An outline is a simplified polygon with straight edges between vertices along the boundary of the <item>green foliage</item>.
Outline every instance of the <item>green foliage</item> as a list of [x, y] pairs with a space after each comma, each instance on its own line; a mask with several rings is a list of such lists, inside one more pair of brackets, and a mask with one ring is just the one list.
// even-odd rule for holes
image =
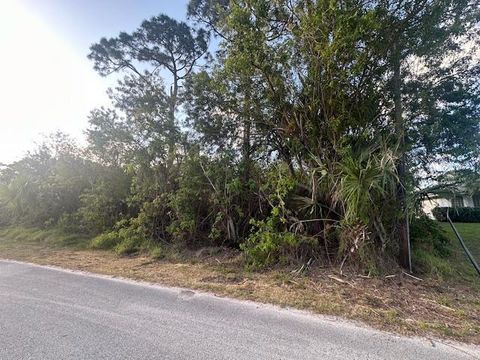
[[[262, 267], [314, 259], [341, 266], [349, 262], [372, 273], [397, 256], [399, 239], [398, 224], [403, 221], [403, 188], [409, 197], [433, 162], [455, 163], [469, 168], [479, 156], [480, 67], [474, 56], [479, 44], [475, 36], [480, 15], [478, 0], [438, 1], [413, 0], [394, 4], [383, 1], [352, 1], [345, 3], [328, 1], [190, 0], [187, 14], [195, 20], [195, 28], [162, 14], [142, 22], [137, 29], [91, 45], [89, 57], [100, 75], [116, 74], [120, 80], [109, 93], [113, 106], [93, 110], [90, 116], [86, 150], [75, 146], [71, 140], [60, 133], [22, 160], [0, 168], [0, 225], [25, 223], [47, 228], [61, 227], [65, 232], [97, 235], [91, 246], [127, 254], [159, 247], [174, 249], [207, 245], [226, 245], [243, 249], [249, 266]], [[418, 259], [440, 269], [437, 259], [445, 255], [448, 247], [433, 225], [422, 218], [412, 222], [412, 237]], [[218, 52], [204, 60], [211, 34], [218, 35]]]
[[114, 231], [109, 231], [111, 232], [106, 232], [96, 236], [96, 237], [92, 239], [91, 244], [90, 244], [92, 248], [97, 249], [106, 250], [115, 248], [121, 241], [121, 239], [118, 235], [118, 233]]
[[17, 225], [0, 228], [0, 240], [5, 241], [16, 242], [21, 246], [25, 244], [45, 246], [56, 248], [65, 248], [84, 249], [89, 245], [90, 238], [82, 234], [71, 232], [66, 232], [62, 229], [56, 228], [45, 229], [33, 227], [26, 227]]
[[266, 183], [261, 190], [267, 195], [267, 200], [271, 207], [270, 215], [264, 220], [257, 221], [252, 219], [251, 223], [254, 227], [251, 233], [245, 242], [240, 246], [245, 254], [247, 264], [251, 267], [256, 268], [263, 268], [278, 264], [285, 265], [294, 262], [306, 261], [315, 256], [318, 249], [318, 240], [314, 237], [301, 234], [297, 226], [297, 231], [292, 232], [293, 227], [288, 225], [298, 225], [296, 219], [293, 215], [292, 211], [286, 207], [286, 199], [292, 195], [297, 183], [292, 177], [287, 175], [283, 166], [275, 167], [267, 176]]
[[437, 207], [432, 210], [432, 213], [438, 221], [447, 222], [447, 210], [450, 217], [453, 222], [476, 223], [480, 222], [480, 208], [466, 208], [468, 207], [457, 208]]
[[241, 170], [235, 160], [228, 156], [217, 159], [210, 159], [199, 154], [197, 150], [192, 150], [186, 158], [180, 169], [178, 186], [178, 190], [170, 197], [169, 205], [173, 211], [174, 218], [168, 229], [175, 240], [189, 244], [216, 243], [235, 245], [244, 237], [249, 230], [249, 221], [251, 212], [255, 210], [257, 204], [251, 204], [254, 200], [253, 195], [257, 185], [252, 181], [241, 183]]
[[129, 210], [126, 201], [130, 192], [131, 179], [121, 168], [104, 168], [103, 172], [91, 188], [87, 189], [80, 195], [81, 205], [77, 212], [78, 217], [82, 228], [86, 232], [97, 234], [109, 229], [118, 221], [123, 217], [128, 216]]
[[454, 272], [454, 268], [453, 268], [451, 263], [445, 259], [429, 252], [429, 251], [422, 248], [413, 248], [412, 253], [412, 259], [413, 263], [412, 265], [415, 271], [421, 273], [435, 276], [440, 278], [452, 276]]
[[379, 205], [387, 199], [387, 201], [393, 197], [396, 190], [396, 185], [398, 181], [395, 168], [396, 160], [394, 154], [387, 148], [383, 148], [375, 146], [361, 148], [357, 153], [348, 153], [343, 158], [339, 164], [340, 172], [339, 198], [345, 203], [345, 221], [352, 222], [359, 220], [366, 225], [371, 225], [375, 220], [375, 216], [380, 217]]
[[[471, 284], [478, 285], [478, 274], [468, 259], [455, 234], [449, 224], [445, 223], [440, 223], [440, 225], [444, 231], [445, 235], [447, 235], [452, 245], [452, 254], [448, 257], [448, 261], [459, 281], [465, 281]], [[480, 260], [480, 243], [479, 238], [480, 228], [480, 224], [476, 223], [455, 223], [455, 226], [462, 237], [469, 250], [478, 263]]]
[[122, 221], [116, 224], [115, 229], [112, 231], [106, 232], [99, 235], [92, 240], [90, 244], [92, 248], [105, 250], [112, 249], [119, 255], [127, 255], [143, 251], [147, 251], [151, 248], [152, 244], [150, 239], [146, 237], [146, 231], [138, 219], [135, 219], [131, 221]]
[[338, 227], [338, 237], [339, 241], [338, 254], [344, 261], [348, 259], [367, 264], [370, 268], [374, 267], [374, 257], [378, 255], [385, 257], [390, 253], [385, 252], [388, 246], [389, 231], [393, 226], [393, 220], [396, 214], [389, 209], [395, 204], [396, 188], [398, 181], [396, 169], [396, 161], [394, 153], [387, 147], [385, 142], [381, 141], [372, 146], [359, 146], [355, 151], [351, 150], [346, 153], [338, 164], [337, 184], [331, 187], [333, 191], [333, 197], [341, 205], [338, 211], [343, 215]]
[[413, 246], [417, 246], [426, 248], [430, 252], [445, 258], [450, 255], [451, 245], [449, 238], [446, 236], [445, 232], [437, 221], [432, 220], [425, 216], [415, 217], [411, 222], [410, 233]]
[[[373, 251], [385, 257], [387, 248], [394, 248], [396, 223], [401, 214], [398, 210], [397, 187], [410, 185], [396, 175], [396, 168], [406, 152], [412, 151], [409, 165], [413, 171], [439, 154], [470, 157], [475, 151], [456, 145], [465, 142], [478, 143], [477, 86], [464, 86], [471, 81], [463, 70], [478, 80], [478, 72], [469, 55], [465, 54], [464, 63], [456, 62], [444, 67], [439, 65], [456, 52], [461, 42], [457, 34], [468, 34], [479, 15], [475, 1], [462, 1], [451, 8], [448, 2], [406, 2], [394, 8], [383, 2], [354, 2], [345, 7], [328, 1], [294, 2], [241, 1], [229, 3], [196, 1], [190, 3], [189, 14], [225, 39], [219, 61], [210, 78], [202, 76], [199, 82], [229, 98], [228, 86], [213, 87], [210, 83], [238, 85], [236, 98], [245, 103], [254, 103], [259, 111], [256, 131], [272, 135], [277, 139], [268, 143], [289, 164], [291, 173], [301, 170], [299, 178], [304, 183], [306, 174], [312, 177], [309, 184], [295, 195], [296, 204], [303, 202], [302, 208], [289, 207], [289, 218], [300, 217], [301, 228], [312, 235], [322, 237], [325, 243], [336, 244], [341, 257]], [[225, 112], [226, 124], [233, 117], [225, 110], [225, 104], [210, 95], [211, 115], [203, 120], [205, 124], [219, 124], [218, 118]], [[401, 67], [400, 91], [406, 93], [402, 104], [392, 86], [395, 66]], [[409, 57], [417, 57], [425, 66], [425, 76], [419, 75], [407, 63]], [[474, 99], [466, 108], [445, 92], [446, 88], [459, 89], [457, 98]], [[465, 110], [457, 119], [463, 123], [459, 128], [453, 129], [446, 119], [461, 108]], [[465, 139], [451, 142], [442, 134], [455, 133], [472, 131]], [[199, 119], [203, 119], [206, 99], [199, 95]], [[400, 110], [400, 122], [391, 109], [398, 106], [396, 95], [405, 111]], [[413, 89], [424, 88], [421, 102], [416, 100]], [[227, 109], [243, 117], [242, 107], [231, 107]], [[451, 79], [447, 76], [454, 68], [463, 69]], [[388, 140], [376, 149], [376, 141], [388, 136]], [[440, 133], [438, 128], [449, 129]], [[405, 136], [407, 147], [402, 146]]]
[[257, 228], [241, 247], [245, 254], [247, 265], [253, 268], [265, 268], [276, 264], [287, 265], [293, 262], [308, 261], [308, 256], [312, 257], [319, 243], [314, 238], [296, 235], [293, 233], [285, 231], [278, 231], [272, 223], [273, 217], [265, 222], [262, 221], [253, 223]]
[[205, 167], [208, 167], [208, 159], [202, 157], [197, 153], [192, 153], [184, 162], [180, 170], [179, 185], [178, 189], [170, 198], [169, 204], [174, 212], [175, 216], [174, 219], [168, 227], [168, 231], [176, 242], [190, 243], [195, 242], [201, 243], [208, 239], [208, 235], [213, 223], [215, 212], [213, 200], [214, 196], [212, 187], [207, 178], [208, 174], [204, 174]]
[[447, 262], [441, 260], [450, 257], [452, 250], [452, 245], [450, 240], [438, 222], [430, 219], [424, 215], [411, 220], [410, 233], [413, 253], [412, 258], [413, 265], [418, 271], [438, 275], [447, 275], [451, 273], [451, 269]]
[[114, 249], [118, 255], [127, 255], [136, 253], [140, 251], [148, 249], [148, 241], [134, 232], [125, 231], [119, 233], [119, 237], [122, 239], [121, 242], [116, 245]]
[[0, 174], [0, 203], [3, 208], [1, 215], [6, 223], [23, 223], [33, 226], [49, 227], [57, 226], [68, 232], [81, 232], [89, 234], [97, 234], [113, 226], [116, 221], [127, 214], [126, 199], [129, 193], [131, 179], [122, 168], [103, 166], [88, 159], [82, 151], [73, 144], [71, 139], [62, 134], [55, 134], [34, 152], [28, 155], [23, 159], [5, 168]]
[[26, 157], [19, 161], [10, 165], [0, 172], [0, 202], [11, 217], [11, 221], [15, 223], [22, 223], [37, 226], [55, 225], [64, 214], [73, 214], [80, 206], [80, 196], [84, 190], [88, 188], [95, 175], [94, 164], [83, 157], [80, 149], [75, 146], [72, 140], [65, 135], [59, 133], [53, 135], [33, 153], [29, 153]]

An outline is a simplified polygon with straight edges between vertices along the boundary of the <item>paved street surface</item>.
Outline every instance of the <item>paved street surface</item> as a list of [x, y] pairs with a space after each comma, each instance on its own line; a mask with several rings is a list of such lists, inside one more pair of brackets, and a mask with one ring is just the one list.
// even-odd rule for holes
[[219, 298], [186, 290], [166, 288], [151, 285], [12, 262], [0, 261], [0, 359], [143, 359], [326, 359], [436, 359], [480, 359], [480, 348], [427, 340], [404, 338], [357, 326], [347, 322], [310, 315], [299, 311], [283, 310], [270, 306]]

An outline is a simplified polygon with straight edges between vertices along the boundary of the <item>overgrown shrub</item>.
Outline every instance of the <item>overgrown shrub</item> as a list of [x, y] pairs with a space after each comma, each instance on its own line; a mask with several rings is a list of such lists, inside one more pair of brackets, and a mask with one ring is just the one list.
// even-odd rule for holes
[[137, 228], [141, 230], [142, 236], [155, 242], [159, 243], [163, 242], [164, 243], [170, 241], [170, 235], [168, 232], [168, 227], [171, 223], [172, 219], [172, 212], [169, 203], [169, 193], [159, 193], [153, 200], [145, 200], [141, 205], [140, 210], [137, 216], [129, 219], [130, 222], [136, 224]]
[[262, 220], [251, 220], [254, 229], [241, 248], [244, 252], [247, 265], [253, 268], [263, 268], [278, 264], [287, 264], [302, 261], [307, 261], [314, 256], [318, 248], [318, 238], [305, 233], [305, 227], [294, 215], [291, 208], [287, 207], [287, 199], [291, 198], [297, 188], [297, 181], [288, 174], [288, 170], [283, 166], [274, 166], [267, 175], [265, 184], [261, 189], [271, 208], [269, 216]]
[[315, 250], [318, 246], [318, 241], [313, 237], [299, 235], [286, 231], [278, 231], [272, 224], [272, 219], [265, 221], [255, 222], [257, 229], [240, 248], [244, 251], [247, 265], [253, 268], [265, 268], [276, 264], [287, 265], [294, 262], [305, 261], [314, 254]]
[[145, 236], [145, 229], [139, 224], [137, 219], [130, 221], [122, 221], [116, 224], [115, 229], [112, 231], [103, 233], [94, 238], [91, 243], [91, 247], [95, 249], [113, 249], [118, 255], [126, 255], [142, 251], [150, 250], [152, 246], [152, 241]]
[[451, 253], [451, 243], [438, 222], [430, 219], [426, 216], [415, 217], [411, 222], [410, 233], [412, 252], [412, 265], [416, 271], [433, 274], [441, 276], [451, 272], [449, 265], [445, 260]]
[[478, 207], [468, 208], [470, 207], [460, 207], [456, 208], [448, 207], [435, 207], [431, 212], [438, 221], [447, 222], [447, 211], [452, 222], [456, 222], [475, 223], [480, 222], [480, 208]]
[[451, 244], [449, 239], [442, 228], [441, 228], [439, 223], [430, 219], [426, 216], [421, 216], [413, 219], [410, 225], [410, 234], [412, 245], [412, 247], [422, 247], [433, 253], [442, 257], [447, 257], [451, 252]]
[[[215, 197], [215, 184], [209, 182], [211, 174], [206, 173], [211, 167], [207, 159], [200, 156], [197, 151], [192, 151], [180, 168], [180, 175], [178, 181], [178, 189], [169, 198], [169, 206], [172, 210], [172, 222], [168, 225], [167, 230], [173, 241], [177, 243], [184, 243], [189, 244], [206, 242], [214, 222], [216, 210], [214, 201]], [[219, 181], [217, 177], [212, 181]]]
[[105, 232], [99, 235], [92, 239], [91, 243], [91, 247], [95, 249], [107, 250], [112, 249], [116, 246], [121, 242], [121, 239], [116, 231], [111, 231], [109, 232]]
[[178, 189], [169, 197], [169, 205], [171, 209], [172, 221], [167, 229], [174, 242], [197, 246], [204, 244], [224, 244], [237, 247], [248, 235], [251, 226], [249, 222], [251, 218], [258, 215], [259, 202], [257, 189], [260, 171], [255, 165], [250, 168], [250, 179], [242, 178], [242, 172], [235, 158], [227, 155], [214, 159], [199, 155], [198, 149], [194, 149], [189, 153], [181, 167], [178, 180]]
[[[479, 158], [478, 69], [469, 51], [455, 61], [449, 61], [476, 28], [476, 2], [422, 1], [412, 7], [411, 2], [360, 1], [348, 2], [310, 1], [190, 1], [189, 10], [197, 28], [162, 15], [146, 20], [135, 30], [92, 45], [89, 56], [100, 75], [114, 74], [120, 80], [109, 92], [112, 106], [91, 111], [87, 133], [89, 148], [78, 148], [62, 134], [14, 164], [0, 167], [0, 223], [30, 224], [101, 235], [91, 245], [100, 248], [112, 248], [121, 254], [142, 251], [153, 243], [182, 248], [211, 242], [244, 249], [249, 264], [258, 267], [303, 260], [320, 254], [330, 264], [355, 263], [373, 270], [377, 258], [388, 260], [404, 250], [400, 230], [405, 228], [404, 206], [418, 184], [450, 174], [424, 171], [426, 165], [443, 158], [467, 168]], [[417, 251], [440, 256], [442, 252], [429, 225], [423, 224], [416, 245]], [[218, 33], [221, 51], [207, 55], [209, 33]], [[415, 71], [406, 60], [422, 57], [422, 72]], [[471, 214], [457, 221], [478, 221], [472, 210], [455, 210]], [[388, 45], [393, 38], [397, 38], [395, 49]]]
[[79, 215], [76, 211], [75, 213], [65, 213], [60, 217], [56, 223], [52, 219], [51, 223], [45, 223], [45, 227], [54, 227], [60, 229], [66, 233], [79, 233], [92, 234], [88, 231], [83, 231], [82, 223], [80, 219]]
[[99, 169], [100, 175], [91, 188], [87, 189], [80, 195], [81, 205], [78, 211], [78, 217], [84, 231], [93, 234], [97, 234], [112, 228], [114, 224], [122, 218], [129, 215], [127, 203], [126, 203], [130, 190], [131, 179], [122, 168], [102, 168]]

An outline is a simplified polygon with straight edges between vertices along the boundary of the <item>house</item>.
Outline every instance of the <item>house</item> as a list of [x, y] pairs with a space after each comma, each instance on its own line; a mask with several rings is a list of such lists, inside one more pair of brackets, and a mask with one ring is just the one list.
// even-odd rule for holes
[[422, 201], [422, 209], [430, 218], [434, 218], [432, 211], [436, 207], [471, 208], [477, 207], [480, 208], [480, 192], [478, 191], [473, 192], [465, 187], [459, 187], [453, 192], [448, 192], [431, 194], [427, 197], [429, 198]]

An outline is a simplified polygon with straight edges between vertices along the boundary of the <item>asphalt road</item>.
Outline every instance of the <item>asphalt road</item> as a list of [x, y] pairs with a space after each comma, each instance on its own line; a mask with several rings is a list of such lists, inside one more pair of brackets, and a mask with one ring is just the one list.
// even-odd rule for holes
[[479, 348], [428, 340], [403, 338], [338, 320], [311, 315], [303, 312], [281, 309], [271, 306], [226, 299], [181, 289], [175, 289], [13, 262], [0, 261], [0, 359], [170, 359], [343, 359], [449, 359], [469, 359], [480, 358]]

